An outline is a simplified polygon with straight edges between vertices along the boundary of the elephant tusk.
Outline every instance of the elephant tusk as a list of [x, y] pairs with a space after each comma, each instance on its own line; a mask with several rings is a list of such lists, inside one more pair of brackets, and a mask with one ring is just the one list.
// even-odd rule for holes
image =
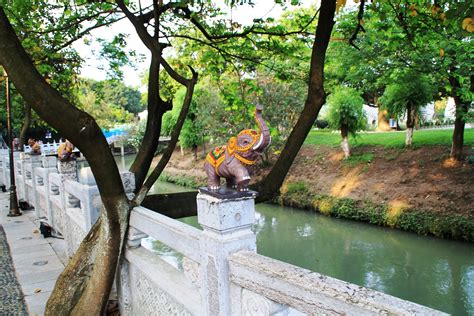
[[258, 149], [261, 145], [263, 142], [263, 134], [260, 134], [260, 138], [259, 141], [253, 148], [254, 151]]

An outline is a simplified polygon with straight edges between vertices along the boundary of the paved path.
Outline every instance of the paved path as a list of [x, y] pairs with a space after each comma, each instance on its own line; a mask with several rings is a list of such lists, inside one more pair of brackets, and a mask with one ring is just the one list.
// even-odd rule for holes
[[16, 277], [12, 259], [10, 254], [10, 250], [6, 240], [5, 234], [1, 225], [0, 226], [0, 315], [26, 315], [26, 305], [22, 291]]
[[[67, 258], [65, 254], [65, 243], [62, 239], [50, 238], [45, 239], [39, 232], [38, 222], [35, 218], [34, 211], [24, 211], [22, 216], [16, 217], [7, 217], [9, 209], [9, 195], [6, 193], [0, 193], [0, 225], [3, 226], [9, 246], [15, 269], [17, 279], [21, 287], [27, 306], [30, 315], [42, 315], [47, 301], [57, 278], [63, 269]], [[3, 287], [3, 276], [9, 268], [2, 264], [0, 265], [0, 287]], [[2, 311], [3, 298], [0, 295], [0, 315], [4, 315]], [[6, 314], [22, 315], [26, 314], [24, 310], [16, 313], [8, 313]], [[7, 283], [14, 288], [14, 279]]]

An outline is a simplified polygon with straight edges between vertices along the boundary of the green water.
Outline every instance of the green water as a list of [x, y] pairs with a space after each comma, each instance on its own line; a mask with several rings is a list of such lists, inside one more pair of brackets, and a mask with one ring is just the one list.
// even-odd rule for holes
[[[314, 271], [389, 294], [455, 315], [474, 315], [474, 244], [443, 240], [361, 223], [331, 218], [295, 209], [259, 203], [256, 208], [256, 231], [258, 253]], [[166, 183], [157, 183], [153, 189], [153, 193], [168, 193], [186, 190], [181, 187]], [[196, 226], [196, 218], [185, 218], [184, 222]]]
[[[357, 222], [331, 218], [295, 209], [266, 204], [257, 204], [256, 209], [256, 224], [254, 228], [257, 235], [257, 252], [264, 255], [317, 272], [437, 309], [455, 315], [474, 315], [474, 245], [469, 243], [443, 240]], [[167, 193], [183, 191], [181, 187], [166, 183], [158, 183], [155, 193]], [[181, 220], [193, 226], [198, 226], [196, 216]]]

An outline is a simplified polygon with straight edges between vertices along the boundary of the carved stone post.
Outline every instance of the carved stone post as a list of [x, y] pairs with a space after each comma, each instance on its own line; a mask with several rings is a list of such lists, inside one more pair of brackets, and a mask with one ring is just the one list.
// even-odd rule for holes
[[27, 197], [26, 198], [25, 171], [25, 164], [29, 161], [30, 157], [31, 156], [25, 153], [19, 153], [19, 158], [14, 161], [15, 165], [14, 166], [15, 168], [16, 182], [18, 198], [20, 200], [26, 201]]
[[[132, 301], [131, 286], [130, 279], [129, 264], [127, 260], [122, 256], [121, 262], [116, 277], [116, 282], [117, 294], [120, 299], [119, 302], [120, 315], [134, 315], [132, 307], [133, 306]], [[142, 239], [148, 237], [148, 235], [132, 227], [129, 227], [126, 244], [126, 248], [136, 248], [140, 247]]]
[[60, 214], [63, 230], [63, 235], [65, 239], [67, 245], [66, 250], [67, 250], [67, 254], [70, 258], [74, 253], [74, 248], [72, 235], [71, 229], [66, 212], [67, 203], [75, 197], [70, 197], [65, 195], [67, 195], [64, 188], [64, 184], [66, 180], [72, 180], [77, 181], [78, 178], [77, 173], [77, 166], [76, 161], [72, 160], [73, 161], [62, 162], [58, 161], [58, 171], [60, 175], [60, 185], [59, 189], [61, 204], [61, 216]]
[[256, 192], [251, 191], [222, 194], [211, 192], [204, 188], [200, 188], [200, 192], [197, 197], [198, 221], [204, 230], [201, 240], [202, 255], [200, 268], [201, 284], [201, 290], [208, 315], [231, 315], [230, 287], [228, 256], [236, 251], [245, 250], [256, 251], [256, 238], [251, 228], [255, 221], [255, 200]]
[[[57, 158], [54, 156], [42, 156], [42, 165], [45, 170], [42, 180], [44, 184], [42, 184], [45, 188], [45, 210], [49, 224], [53, 227], [53, 217], [51, 205], [49, 185], [49, 173], [57, 173]], [[37, 183], [38, 186], [41, 183]]]
[[29, 174], [25, 181], [29, 181], [27, 182], [32, 184], [30, 185], [32, 186], [28, 185], [28, 192], [26, 195], [27, 202], [33, 207], [34, 205], [36, 218], [41, 218], [40, 209], [38, 206], [38, 199], [36, 187], [37, 183], [36, 182], [36, 168], [41, 166], [42, 165], [41, 156], [37, 155], [33, 156], [31, 156], [30, 161], [31, 167], [30, 171], [28, 171]]

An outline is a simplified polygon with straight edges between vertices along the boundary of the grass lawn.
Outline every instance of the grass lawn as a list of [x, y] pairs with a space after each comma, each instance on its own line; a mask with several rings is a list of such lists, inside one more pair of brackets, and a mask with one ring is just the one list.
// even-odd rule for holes
[[[355, 139], [350, 136], [350, 142], [351, 146], [377, 145], [394, 148], [399, 147], [404, 147], [405, 139], [405, 131], [395, 131], [393, 132], [375, 132], [367, 133], [365, 132], [359, 133]], [[429, 145], [451, 145], [453, 129], [447, 130], [414, 130], [413, 141], [414, 147]], [[311, 131], [305, 141], [305, 144], [335, 146], [339, 146], [341, 140], [340, 133], [334, 133], [330, 131], [319, 131]], [[474, 146], [474, 129], [465, 129], [464, 136], [464, 145], [470, 146]]]

